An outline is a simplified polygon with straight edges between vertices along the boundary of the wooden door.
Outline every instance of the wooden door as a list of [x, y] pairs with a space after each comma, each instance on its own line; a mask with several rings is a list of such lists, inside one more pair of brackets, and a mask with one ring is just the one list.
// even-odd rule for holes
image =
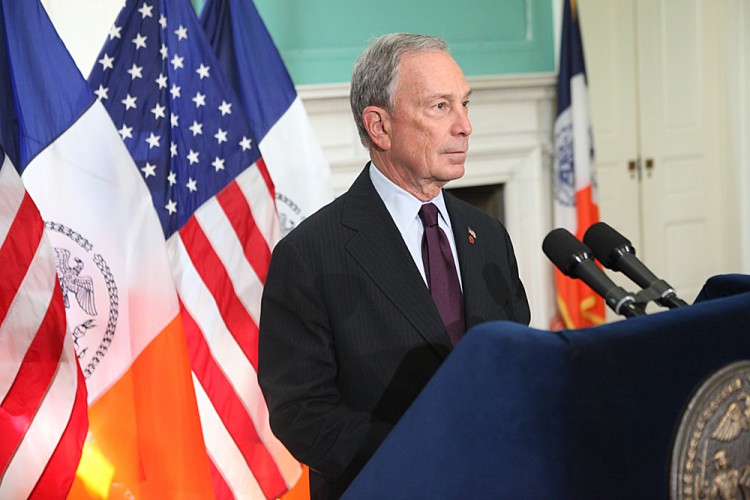
[[720, 63], [718, 22], [721, 2], [698, 0], [639, 0], [637, 4], [639, 73], [640, 153], [644, 169], [641, 183], [643, 255], [654, 272], [665, 279], [683, 295], [692, 300], [708, 277], [722, 271], [725, 250], [720, 243], [726, 218], [722, 217], [719, 201], [723, 172], [720, 150], [720, 92], [722, 79]]
[[[597, 166], [601, 217], [633, 242], [639, 258], [658, 276], [669, 282], [683, 299], [692, 301], [707, 278], [723, 271], [725, 259], [719, 246], [724, 226], [719, 200], [723, 171], [721, 167], [719, 86], [721, 81], [718, 50], [718, 5], [704, 0], [578, 0], [580, 18], [589, 82]], [[615, 281], [628, 290], [637, 291], [637, 287], [621, 274], [608, 272]]]

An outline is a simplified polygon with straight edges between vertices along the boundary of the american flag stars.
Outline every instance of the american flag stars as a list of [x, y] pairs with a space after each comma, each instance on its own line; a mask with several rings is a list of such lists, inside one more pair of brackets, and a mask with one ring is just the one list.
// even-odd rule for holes
[[143, 3], [143, 4], [138, 10], [138, 11], [142, 16], [142, 18], [153, 17], [153, 6], [145, 3]]
[[133, 131], [133, 127], [129, 127], [124, 124], [123, 124], [121, 128], [118, 131], [122, 139], [128, 139], [133, 137], [132, 132]]
[[121, 38], [121, 27], [116, 26], [112, 26], [108, 34], [110, 40], [114, 39], [115, 38]]
[[135, 64], [133, 64], [131, 68], [126, 72], [131, 75], [131, 79], [142, 78], [142, 73], [143, 67], [140, 67]]
[[97, 62], [101, 64], [103, 69], [113, 69], [113, 67], [114, 59], [109, 56], [109, 55], [105, 53], [102, 58], [98, 60], [99, 61]]
[[165, 118], [166, 114], [165, 116], [166, 107], [160, 104], [156, 104], [151, 110], [151, 111], [154, 115], [155, 119], [164, 118]]
[[164, 4], [152, 1], [136, 0], [137, 14], [124, 24], [110, 28], [108, 39], [89, 79], [90, 86], [112, 116], [121, 137], [134, 159], [150, 191], [167, 237], [182, 226], [202, 203], [218, 193], [241, 172], [260, 158], [252, 132], [243, 114], [232, 113], [235, 96], [223, 76], [212, 69], [218, 63], [196, 19], [188, 19], [183, 12], [158, 11]]
[[155, 80], [160, 90], [161, 89], [166, 88], [168, 83], [167, 77], [163, 73], [161, 74], [160, 74], [158, 78]]
[[156, 136], [152, 131], [146, 141], [149, 146], [149, 148], [159, 147], [160, 143], [160, 136]]
[[201, 79], [209, 77], [209, 73], [210, 67], [201, 64], [199, 68], [195, 71], [199, 76]]
[[153, 165], [147, 162], [144, 167], [141, 168], [144, 174], [143, 174], [146, 179], [150, 176], [154, 176], [155, 174], [155, 165]]
[[136, 105], [137, 97], [127, 94], [125, 98], [121, 101], [125, 106], [126, 110], [129, 109], [135, 109]]
[[100, 101], [101, 100], [108, 99], [108, 89], [104, 87], [100, 84], [97, 90], [93, 91]]
[[177, 36], [179, 40], [183, 40], [187, 39], [188, 35], [187, 34], [187, 29], [181, 25], [180, 25], [178, 29], [174, 32]]
[[183, 65], [184, 58], [175, 54], [172, 59], [171, 62], [175, 70], [184, 68], [184, 63]]
[[147, 37], [144, 36], [139, 33], [131, 42], [135, 45], [136, 49], [145, 48], [146, 48], [146, 41]]

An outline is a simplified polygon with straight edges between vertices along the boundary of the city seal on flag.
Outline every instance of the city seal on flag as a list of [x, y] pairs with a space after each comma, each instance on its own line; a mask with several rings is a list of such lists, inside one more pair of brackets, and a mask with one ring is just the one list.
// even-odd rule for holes
[[570, 111], [568, 108], [558, 119], [555, 125], [555, 166], [554, 173], [555, 177], [554, 188], [554, 198], [561, 205], [565, 207], [575, 207], [574, 135], [570, 118]]
[[281, 193], [277, 192], [276, 195], [276, 208], [278, 213], [281, 236], [285, 236], [301, 222], [305, 219], [300, 208], [293, 200]]
[[672, 449], [672, 460], [670, 470], [670, 495], [672, 499], [750, 498], [750, 360], [731, 363], [715, 372], [702, 383], [688, 404], [682, 416]]
[[119, 313], [118, 289], [113, 275], [103, 256], [94, 252], [94, 245], [81, 234], [59, 223], [48, 221], [44, 224], [50, 234], [56, 257], [56, 267], [76, 353], [85, 377], [89, 379], [106, 355], [114, 337]]

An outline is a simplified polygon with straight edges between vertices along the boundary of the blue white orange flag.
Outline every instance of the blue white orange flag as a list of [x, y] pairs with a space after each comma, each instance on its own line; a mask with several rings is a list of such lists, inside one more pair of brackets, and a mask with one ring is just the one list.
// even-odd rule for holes
[[[575, 0], [564, 0], [559, 69], [557, 82], [558, 92], [557, 117], [555, 123], [554, 206], [554, 225], [566, 229], [581, 239], [589, 226], [600, 219], [596, 194], [596, 180], [595, 161], [589, 105], [588, 90], [582, 41]], [[571, 280], [555, 268], [556, 297], [559, 311], [566, 328], [579, 328], [604, 323], [604, 300], [580, 280]]]
[[179, 311], [179, 303], [169, 266], [166, 244], [147, 189], [106, 110], [93, 95], [38, 0], [2, 0], [8, 44], [8, 63], [2, 65], [3, 80], [8, 78], [17, 130], [18, 167], [25, 187], [38, 206], [55, 255], [63, 302], [74, 348], [84, 374], [88, 395], [89, 429], [70, 494], [71, 498], [133, 497], [138, 498], [210, 498], [213, 492]]
[[[63, 299], [56, 273], [54, 253], [44, 231], [44, 223], [34, 203], [26, 191], [12, 161], [0, 148], [0, 260], [3, 264], [3, 274], [0, 283], [0, 437], [0, 498], [62, 498], [68, 493], [76, 471], [88, 426], [85, 382], [77, 360], [72, 338], [67, 327]], [[8, 78], [0, 80], [0, 99], [3, 116], [0, 120], [0, 144], [9, 142], [15, 148], [17, 135], [10, 125], [14, 112]], [[6, 18], [0, 8], [0, 75], [7, 76], [8, 58], [5, 44]], [[18, 150], [11, 152], [18, 162]]]
[[276, 192], [276, 204], [283, 236], [301, 221], [333, 198], [330, 168], [315, 135], [307, 113], [278, 51], [252, 0], [207, 0], [201, 13], [201, 22], [218, 57], [220, 65], [233, 87], [259, 144], [259, 148], [273, 180]]
[[260, 301], [272, 249], [279, 237], [279, 226], [274, 204], [274, 187], [258, 148], [257, 138], [244, 115], [188, 0], [128, 0], [117, 18], [88, 81], [111, 116], [151, 196], [151, 213], [157, 214], [169, 251], [171, 273], [177, 286], [203, 431], [210, 461], [215, 495], [219, 498], [274, 498], [284, 493], [297, 479], [301, 468], [270, 431], [267, 409], [257, 382], [257, 350]]

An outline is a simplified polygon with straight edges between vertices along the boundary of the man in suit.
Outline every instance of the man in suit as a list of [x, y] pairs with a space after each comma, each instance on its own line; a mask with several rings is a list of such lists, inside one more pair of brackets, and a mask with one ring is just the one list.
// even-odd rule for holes
[[[457, 338], [449, 336], [489, 320], [509, 320], [529, 324], [530, 312], [508, 233], [499, 221], [443, 191], [445, 183], [463, 176], [471, 125], [468, 117], [469, 85], [443, 40], [420, 35], [392, 34], [377, 38], [357, 61], [352, 75], [351, 104], [362, 142], [369, 150], [371, 160], [347, 192], [303, 222], [275, 246], [261, 304], [258, 378], [268, 405], [272, 430], [296, 458], [310, 466], [311, 498], [338, 498], [454, 347]], [[438, 310], [437, 279], [428, 260], [423, 260], [424, 227], [419, 214], [424, 204], [435, 204], [446, 247], [447, 281], [451, 281], [459, 299], [448, 301], [449, 313]]]

